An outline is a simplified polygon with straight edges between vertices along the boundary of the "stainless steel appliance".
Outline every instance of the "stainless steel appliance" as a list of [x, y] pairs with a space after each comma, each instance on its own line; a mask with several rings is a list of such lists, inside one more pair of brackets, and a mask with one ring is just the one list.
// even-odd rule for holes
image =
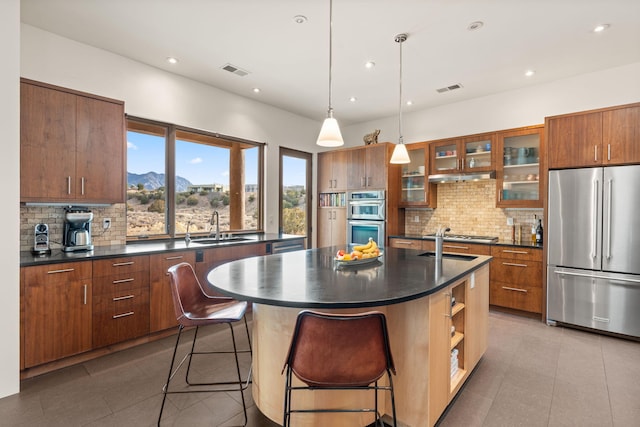
[[367, 242], [370, 237], [374, 239], [379, 247], [384, 247], [386, 238], [385, 231], [385, 190], [364, 190], [362, 191], [352, 191], [347, 193], [347, 244], [363, 244]]
[[552, 324], [559, 322], [605, 331], [640, 337], [640, 216], [637, 211], [640, 204], [640, 165], [549, 171], [549, 180], [547, 241], [548, 251], [547, 284], [547, 323]]
[[[485, 243], [485, 244], [497, 242], [500, 239], [496, 236], [467, 235], [461, 234], [443, 234], [443, 241], [463, 242], [472, 243]], [[431, 234], [424, 235], [423, 238], [431, 239], [435, 240], [436, 233], [429, 233]]]
[[385, 220], [385, 194], [384, 190], [367, 190], [365, 191], [356, 191], [348, 192], [347, 197], [348, 214], [347, 215], [348, 219], [379, 220]]
[[90, 251], [95, 248], [91, 243], [91, 225], [93, 218], [93, 213], [85, 207], [80, 207], [70, 206], [65, 208], [65, 216], [63, 236], [63, 252], [84, 251]]
[[49, 246], [49, 229], [48, 225], [44, 223], [40, 223], [35, 225], [34, 232], [34, 245], [31, 252], [35, 255], [44, 255], [52, 253]]

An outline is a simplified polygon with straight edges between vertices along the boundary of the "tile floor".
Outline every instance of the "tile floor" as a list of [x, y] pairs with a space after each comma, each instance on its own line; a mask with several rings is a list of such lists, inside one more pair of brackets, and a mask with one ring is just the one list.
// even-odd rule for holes
[[[498, 312], [490, 312], [489, 349], [464, 388], [439, 422], [439, 426], [640, 426], [640, 343], [559, 327], [549, 327], [538, 321]], [[171, 337], [25, 381], [19, 394], [0, 399], [0, 426], [151, 426], [156, 424], [161, 400], [161, 390], [175, 340]], [[208, 394], [172, 395], [167, 399], [162, 426], [233, 426], [242, 424], [242, 409], [237, 392]], [[249, 427], [273, 427], [278, 426], [260, 414], [247, 391], [249, 410]], [[211, 347], [219, 347], [229, 332], [209, 329], [204, 340]], [[209, 369], [197, 364], [196, 369], [203, 374], [230, 371], [231, 365], [208, 363]], [[249, 365], [248, 356], [243, 362], [245, 370]], [[236, 337], [245, 337], [239, 329]]]

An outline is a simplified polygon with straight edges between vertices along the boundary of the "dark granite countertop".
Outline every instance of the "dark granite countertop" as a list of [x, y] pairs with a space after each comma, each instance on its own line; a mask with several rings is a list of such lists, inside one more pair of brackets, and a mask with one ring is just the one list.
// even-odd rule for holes
[[212, 244], [200, 244], [193, 241], [187, 244], [183, 239], [156, 241], [141, 241], [124, 245], [96, 246], [93, 251], [75, 252], [63, 252], [61, 248], [53, 249], [50, 255], [40, 256], [35, 256], [28, 251], [20, 251], [20, 267], [69, 262], [127, 256], [151, 254], [188, 250], [201, 250], [213, 248], [224, 247], [262, 242], [264, 243], [303, 238], [302, 236], [272, 233], [261, 233], [259, 234], [237, 235], [237, 237], [243, 237], [247, 239], [242, 241], [231, 241]]
[[[468, 243], [476, 244], [489, 245], [501, 245], [521, 247], [526, 247], [536, 249], [542, 249], [544, 245], [539, 245], [533, 244], [528, 241], [523, 241], [519, 243], [505, 240], [501, 240], [491, 243], [469, 242]], [[434, 240], [435, 238], [431, 236], [416, 235], [408, 234], [402, 235], [390, 235], [389, 238], [402, 238], [412, 240]]]
[[386, 248], [382, 257], [372, 263], [341, 267], [334, 262], [335, 254], [340, 247], [335, 246], [245, 259], [230, 262], [213, 269], [208, 275], [208, 281], [216, 290], [235, 298], [256, 303], [287, 307], [312, 308], [354, 308], [371, 307], [394, 304], [422, 297], [436, 292], [488, 263], [492, 258], [488, 256], [451, 255], [443, 259], [440, 273], [435, 258], [419, 255], [425, 251], [406, 249]]

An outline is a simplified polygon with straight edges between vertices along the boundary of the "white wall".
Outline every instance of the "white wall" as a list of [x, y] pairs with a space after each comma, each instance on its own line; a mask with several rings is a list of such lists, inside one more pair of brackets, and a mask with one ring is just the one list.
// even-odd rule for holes
[[[549, 116], [636, 102], [640, 102], [640, 62], [629, 65], [533, 86], [518, 90], [500, 93], [463, 102], [454, 103], [422, 111], [413, 111], [408, 107], [403, 108], [403, 134], [405, 143], [409, 143], [472, 134], [544, 123], [544, 117]], [[342, 129], [345, 141], [360, 143], [364, 135], [376, 129], [381, 129], [378, 141], [398, 142], [398, 116], [359, 124]]]
[[[315, 142], [320, 123], [267, 105], [248, 98], [244, 98], [159, 69], [142, 64], [112, 53], [67, 39], [26, 24], [21, 24], [21, 76], [27, 78], [125, 101], [125, 110], [127, 114], [191, 127], [261, 142], [267, 142], [266, 191], [268, 195], [277, 195], [279, 182], [278, 157], [279, 146], [310, 152], [316, 152]], [[278, 232], [278, 197], [265, 197], [266, 232]]]
[[0, 180], [4, 183], [2, 191], [4, 206], [0, 211], [0, 223], [3, 229], [2, 253], [0, 257], [0, 271], [4, 272], [0, 288], [0, 311], [2, 318], [0, 325], [0, 341], [2, 345], [0, 352], [0, 398], [19, 392], [19, 179], [19, 105], [20, 5], [20, 0], [4, 0], [0, 8], [0, 38], [3, 48], [3, 60], [0, 69], [0, 126], [3, 135], [2, 154], [0, 161]]

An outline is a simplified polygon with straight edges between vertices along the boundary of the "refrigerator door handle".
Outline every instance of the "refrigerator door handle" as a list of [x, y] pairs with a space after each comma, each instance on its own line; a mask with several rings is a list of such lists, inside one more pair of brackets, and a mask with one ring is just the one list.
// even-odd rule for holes
[[636, 283], [640, 283], [640, 279], [625, 278], [615, 277], [611, 277], [594, 274], [581, 273], [571, 272], [560, 270], [554, 270], [554, 274], [563, 275], [574, 276], [591, 278], [596, 279], [602, 279], [610, 281], [616, 281]]
[[597, 255], [597, 229], [598, 225], [597, 220], [598, 202], [599, 181], [596, 178], [593, 182], [593, 227], [592, 242], [592, 246], [591, 257], [596, 259]]
[[611, 238], [612, 204], [612, 199], [613, 179], [608, 179], [608, 189], [607, 212], [607, 241], [606, 258], [609, 259], [611, 258]]

